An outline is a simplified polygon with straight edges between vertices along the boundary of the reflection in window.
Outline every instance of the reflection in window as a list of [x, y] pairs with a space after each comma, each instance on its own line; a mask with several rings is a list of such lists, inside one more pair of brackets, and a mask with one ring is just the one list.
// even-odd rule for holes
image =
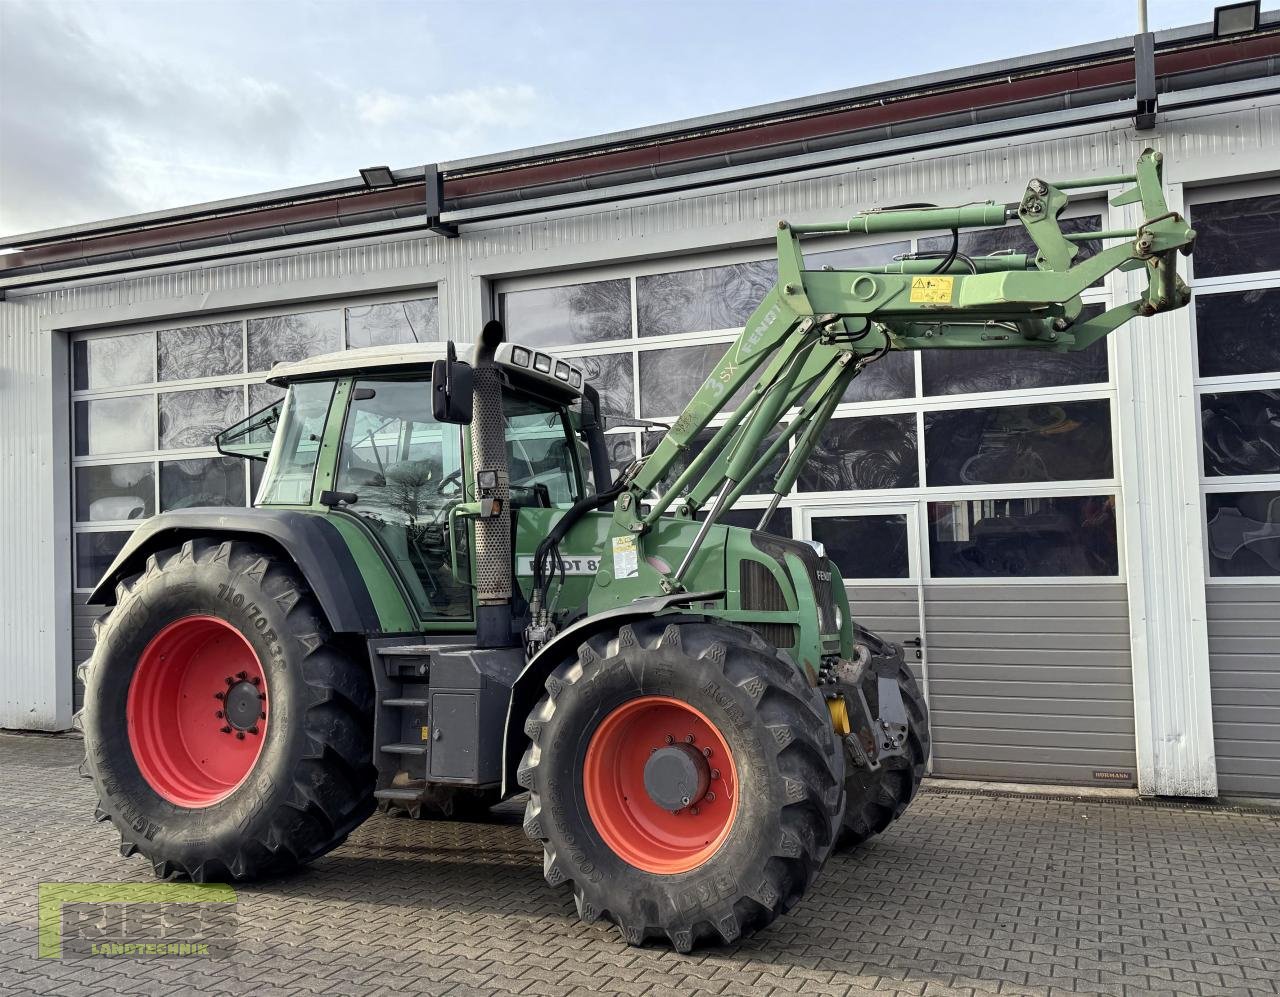
[[211, 446], [215, 434], [244, 418], [243, 395], [239, 386], [229, 386], [162, 393], [158, 397], [160, 449], [187, 449]]
[[776, 260], [761, 261], [637, 277], [637, 300], [638, 332], [640, 336], [650, 336], [731, 329], [742, 327], [762, 299], [776, 284]]
[[1195, 294], [1195, 316], [1200, 377], [1212, 377], [1280, 371], [1280, 287], [1218, 294]]
[[247, 334], [250, 372], [268, 370], [277, 362], [292, 362], [328, 352], [336, 352], [342, 348], [343, 314], [341, 310], [334, 310], [248, 319]]
[[903, 413], [832, 420], [823, 431], [798, 479], [798, 488], [802, 491], [860, 490], [916, 487], [918, 482], [917, 439], [915, 414]]
[[243, 372], [242, 323], [235, 321], [161, 330], [157, 335], [158, 366], [159, 380], [163, 381], [232, 375]]
[[971, 485], [1111, 478], [1112, 472], [1111, 427], [1109, 401], [1099, 400], [964, 409], [925, 413], [926, 480], [929, 486]]
[[[894, 256], [910, 252], [910, 243], [905, 241], [891, 243], [857, 246], [834, 250], [804, 252], [805, 269], [809, 270], [818, 270], [829, 267], [836, 270], [860, 267], [872, 267], [885, 265], [893, 261]], [[821, 245], [823, 243], [814, 241], [807, 245]]]
[[581, 367], [585, 378], [599, 393], [603, 413], [607, 416], [611, 414], [630, 418], [634, 416], [633, 367], [633, 357], [630, 353], [566, 357], [569, 362]]
[[100, 390], [133, 385], [150, 383], [154, 380], [155, 342], [152, 333], [118, 336], [106, 336], [77, 341], [73, 347], [73, 386], [75, 390]]
[[1114, 495], [1076, 497], [1046, 497], [935, 502], [928, 503], [931, 575], [935, 578], [974, 577], [1113, 576], [1119, 572]]
[[1280, 389], [1218, 393], [1205, 393], [1201, 397], [1204, 457], [1204, 471], [1206, 476], [1280, 474]]
[[630, 281], [624, 278], [504, 293], [500, 299], [502, 320], [510, 341], [531, 346], [566, 346], [631, 338], [631, 300]]
[[[756, 530], [764, 511], [763, 509], [753, 509], [736, 508], [725, 511], [717, 521], [723, 525]], [[793, 536], [792, 529], [792, 514], [790, 509], [782, 507], [775, 510], [766, 529], [765, 533], [789, 538]], [[700, 521], [705, 518], [706, 512], [698, 512], [696, 518]]]
[[1190, 209], [1190, 221], [1197, 234], [1194, 259], [1195, 277], [1214, 277], [1241, 273], [1280, 270], [1280, 245], [1275, 236], [1280, 229], [1280, 195], [1247, 197], [1193, 205]]
[[[981, 229], [962, 230], [959, 235], [959, 252], [970, 257], [1009, 252], [1027, 255], [1034, 258], [1038, 250], [1022, 223], [1014, 222], [1001, 227]], [[1059, 219], [1060, 230], [1064, 234], [1101, 231], [1101, 215], [1089, 215], [1080, 217]], [[918, 239], [919, 252], [949, 252], [952, 244], [950, 233], [944, 235]], [[1079, 251], [1074, 263], [1089, 259], [1103, 249], [1101, 239], [1075, 243]]]
[[[923, 388], [924, 395], [942, 395], [1035, 389], [1108, 382], [1109, 373], [1106, 337], [1081, 351], [1066, 353], [1035, 349], [928, 349], [921, 351]], [[1104, 306], [1100, 304], [1085, 304], [1080, 320], [1085, 320], [1102, 313]]]
[[91, 588], [96, 585], [119, 553], [130, 535], [130, 531], [118, 532], [82, 532], [76, 534], [75, 542], [76, 564], [76, 588]]
[[1206, 495], [1206, 516], [1211, 577], [1280, 577], [1280, 490], [1228, 493], [1211, 492]]
[[512, 499], [513, 503], [542, 507], [549, 501], [552, 506], [569, 506], [581, 497], [575, 465], [574, 449], [560, 409], [548, 403], [512, 394], [503, 394]]
[[348, 347], [353, 348], [432, 342], [439, 341], [438, 302], [435, 297], [405, 301], [353, 306], [346, 309]]
[[[730, 343], [712, 344], [671, 349], [642, 351], [639, 355], [640, 414], [642, 418], [660, 418], [678, 415], [698, 391], [723, 357]], [[753, 381], [749, 379], [721, 411], [727, 414], [745, 396]]]
[[166, 511], [207, 506], [246, 506], [245, 461], [238, 458], [220, 457], [160, 462], [160, 511]]
[[153, 396], [149, 395], [76, 401], [74, 405], [75, 431], [75, 456], [128, 453], [153, 450], [155, 445], [155, 404]]
[[[695, 435], [690, 445], [673, 464], [669, 472], [655, 487], [656, 492], [662, 493], [673, 484], [689, 463], [706, 449], [717, 432], [717, 428], [709, 428]], [[789, 454], [788, 447], [783, 447], [752, 482], [746, 494], [763, 494], [771, 492], [775, 477]], [[650, 431], [643, 434], [642, 442], [644, 455], [651, 454], [665, 435], [665, 431]], [[761, 448], [761, 454], [775, 442], [780, 432], [774, 431], [767, 435]], [[680, 494], [687, 494], [690, 488], [686, 487]]]
[[911, 574], [909, 556], [907, 515], [903, 514], [885, 514], [827, 515], [814, 515], [811, 521], [812, 538], [825, 546], [827, 555], [837, 566], [845, 580], [910, 578]]
[[909, 351], [893, 351], [863, 369], [847, 387], [841, 399], [844, 403], [887, 400], [913, 397], [915, 393], [915, 367], [913, 353]]
[[[612, 480], [617, 480], [618, 476], [629, 467], [636, 457], [635, 433], [610, 433], [605, 435], [605, 443]], [[593, 480], [592, 487], [593, 492], [598, 490]], [[589, 458], [585, 463], [589, 467]]]
[[255, 412], [276, 401], [282, 400], [285, 394], [285, 389], [270, 384], [261, 383], [248, 385], [248, 412]]
[[155, 468], [151, 462], [78, 467], [75, 471], [75, 494], [76, 520], [82, 522], [115, 521], [141, 519], [153, 515], [155, 510]]

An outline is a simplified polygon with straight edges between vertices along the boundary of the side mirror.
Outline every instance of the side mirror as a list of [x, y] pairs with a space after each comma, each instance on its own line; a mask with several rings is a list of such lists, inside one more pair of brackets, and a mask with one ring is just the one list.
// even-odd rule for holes
[[435, 361], [432, 366], [431, 381], [433, 416], [437, 422], [462, 425], [471, 424], [473, 412], [473, 373], [470, 365], [457, 359], [454, 345], [451, 340], [448, 345], [447, 359]]

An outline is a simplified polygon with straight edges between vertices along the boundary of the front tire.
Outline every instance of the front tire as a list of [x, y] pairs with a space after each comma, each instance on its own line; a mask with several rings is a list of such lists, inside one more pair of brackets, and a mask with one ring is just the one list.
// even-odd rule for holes
[[95, 652], [82, 672], [86, 703], [78, 719], [85, 735], [86, 769], [98, 792], [98, 819], [111, 820], [121, 835], [121, 854], [142, 853], [162, 879], [180, 875], [197, 881], [250, 879], [284, 872], [333, 850], [372, 812], [375, 771], [371, 759], [373, 690], [368, 667], [353, 662], [335, 645], [321, 610], [293, 566], [250, 543], [197, 539], [148, 557], [146, 571], [117, 587], [117, 605], [99, 622]]
[[787, 659], [749, 630], [713, 621], [665, 622], [659, 618], [641, 621], [592, 638], [580, 646], [577, 658], [558, 667], [546, 681], [547, 692], [525, 723], [531, 743], [519, 768], [519, 783], [530, 791], [524, 824], [527, 835], [544, 846], [544, 876], [552, 886], [570, 885], [582, 920], [610, 919], [630, 945], [663, 936], [682, 953], [703, 941], [732, 941], [771, 922], [801, 899], [834, 845], [843, 806], [843, 756], [822, 700]]

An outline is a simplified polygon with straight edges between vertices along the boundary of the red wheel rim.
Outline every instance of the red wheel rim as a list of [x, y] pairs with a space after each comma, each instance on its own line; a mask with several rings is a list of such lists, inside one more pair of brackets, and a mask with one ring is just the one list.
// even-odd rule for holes
[[[584, 762], [584, 791], [589, 815], [605, 843], [622, 859], [645, 872], [675, 875], [698, 867], [716, 852], [731, 831], [738, 805], [736, 769], [730, 749], [717, 727], [700, 711], [678, 699], [648, 695], [631, 701], [613, 710], [593, 733]], [[645, 780], [645, 769], [654, 753], [673, 745], [691, 745], [706, 762], [709, 777], [706, 794], [673, 812], [650, 797]]]
[[158, 796], [185, 808], [204, 808], [225, 799], [248, 777], [261, 751], [266, 732], [268, 707], [266, 678], [255, 651], [243, 635], [226, 621], [210, 616], [190, 616], [164, 626], [142, 652], [129, 687], [126, 705], [127, 731], [132, 752], [143, 777]]

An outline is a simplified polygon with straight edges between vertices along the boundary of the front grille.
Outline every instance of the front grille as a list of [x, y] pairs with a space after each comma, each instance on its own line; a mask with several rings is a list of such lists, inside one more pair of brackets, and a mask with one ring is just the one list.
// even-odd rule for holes
[[[759, 550], [785, 567], [787, 553], [796, 556], [805, 566], [809, 583], [815, 596], [818, 611], [820, 634], [837, 634], [835, 599], [830, 582], [831, 566], [829, 560], [819, 555], [813, 547], [806, 543], [757, 532], [752, 532], [751, 537], [753, 545]], [[819, 579], [819, 571], [827, 575], [827, 580]]]
[[[740, 561], [740, 577], [741, 607], [745, 610], [765, 612], [785, 612], [789, 609], [785, 593], [768, 565], [761, 561], [744, 559]], [[775, 647], [784, 648], [794, 647], [796, 640], [796, 627], [790, 623], [772, 622], [753, 622], [746, 624]]]

